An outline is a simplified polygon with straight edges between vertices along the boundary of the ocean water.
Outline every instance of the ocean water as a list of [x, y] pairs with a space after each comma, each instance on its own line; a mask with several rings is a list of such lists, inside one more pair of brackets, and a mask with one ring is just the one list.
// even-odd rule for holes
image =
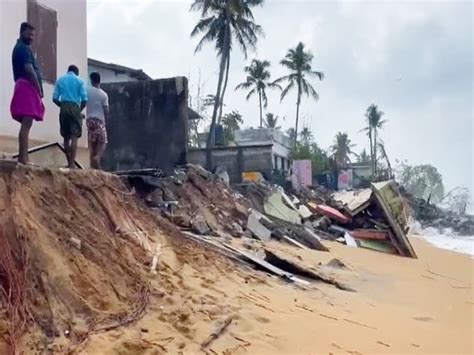
[[414, 234], [424, 239], [435, 246], [439, 248], [445, 249], [460, 253], [466, 254], [474, 257], [474, 236], [461, 236], [457, 235], [450, 229], [445, 229], [441, 230], [431, 227], [427, 228], [423, 228], [419, 222], [412, 222], [410, 226], [410, 234]]

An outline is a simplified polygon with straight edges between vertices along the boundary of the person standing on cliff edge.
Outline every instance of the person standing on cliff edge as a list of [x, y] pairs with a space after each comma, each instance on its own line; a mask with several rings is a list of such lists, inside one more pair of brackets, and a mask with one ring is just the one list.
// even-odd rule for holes
[[88, 139], [90, 152], [90, 164], [92, 169], [101, 169], [100, 161], [107, 144], [107, 139], [106, 122], [109, 117], [109, 99], [107, 93], [100, 88], [101, 78], [100, 74], [96, 72], [90, 73], [91, 86], [88, 91], [87, 116]]
[[74, 170], [79, 138], [82, 136], [82, 127], [83, 121], [82, 112], [86, 105], [88, 99], [85, 84], [79, 77], [79, 68], [75, 65], [70, 65], [66, 74], [60, 77], [56, 82], [53, 94], [53, 101], [60, 109], [59, 119], [60, 123], [60, 133], [64, 140], [64, 146], [69, 168]]
[[28, 164], [29, 134], [33, 121], [43, 121], [45, 109], [42, 99], [43, 97], [42, 76], [30, 46], [34, 40], [35, 36], [35, 28], [30, 24], [25, 22], [20, 25], [20, 37], [17, 41], [12, 53], [12, 62], [13, 74], [15, 83], [14, 92], [10, 106], [10, 110], [12, 118], [21, 124], [18, 138], [19, 142], [19, 149], [18, 162], [24, 164]]

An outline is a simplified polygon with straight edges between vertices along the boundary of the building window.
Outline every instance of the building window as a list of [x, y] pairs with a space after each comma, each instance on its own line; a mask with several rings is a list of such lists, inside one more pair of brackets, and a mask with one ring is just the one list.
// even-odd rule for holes
[[273, 166], [274, 164], [274, 169], [278, 169], [278, 156], [276, 155], [274, 155], [274, 162]]
[[28, 22], [32, 24], [36, 29], [36, 37], [32, 47], [33, 52], [35, 55], [42, 74], [43, 80], [45, 81], [54, 83], [57, 78], [57, 12], [39, 3], [35, 0], [28, 0], [27, 14]]

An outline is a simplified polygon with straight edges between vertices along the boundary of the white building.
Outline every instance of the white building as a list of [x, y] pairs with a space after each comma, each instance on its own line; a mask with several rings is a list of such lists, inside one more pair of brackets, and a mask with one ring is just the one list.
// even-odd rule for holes
[[234, 136], [235, 144], [238, 146], [271, 146], [272, 154], [273, 168], [282, 171], [288, 171], [291, 167], [291, 158], [290, 158], [292, 143], [289, 137], [278, 129], [268, 128], [260, 128], [256, 129], [244, 129], [235, 131]]
[[96, 72], [100, 73], [101, 77], [101, 81], [104, 83], [127, 82], [133, 81], [152, 80], [152, 78], [150, 77], [140, 69], [135, 69], [116, 64], [103, 62], [90, 58], [88, 60], [88, 73]]
[[[1, 85], [0, 94], [0, 152], [17, 152], [17, 137], [19, 129], [19, 124], [11, 118], [9, 108], [14, 86], [11, 59], [11, 54], [19, 34], [19, 29], [22, 22], [27, 21], [36, 27], [36, 38], [33, 49], [43, 74], [44, 100], [47, 112], [43, 123], [34, 123], [30, 136], [30, 145], [57, 141], [61, 143], [62, 139], [59, 133], [59, 111], [52, 101], [52, 95], [54, 83], [57, 78], [66, 72], [69, 65], [74, 64], [80, 69], [81, 75], [85, 81], [88, 72], [87, 61], [87, 15], [86, 0], [0, 0], [0, 81]], [[87, 141], [84, 134], [79, 146], [86, 147]]]

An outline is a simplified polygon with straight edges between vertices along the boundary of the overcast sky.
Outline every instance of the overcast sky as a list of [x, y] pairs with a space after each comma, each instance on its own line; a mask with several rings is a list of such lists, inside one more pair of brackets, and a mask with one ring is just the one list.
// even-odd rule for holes
[[[253, 58], [266, 59], [272, 63], [272, 77], [277, 78], [287, 72], [278, 64], [289, 48], [301, 41], [314, 53], [313, 69], [325, 72], [325, 79], [321, 82], [314, 80], [313, 84], [320, 95], [318, 103], [304, 98], [302, 105], [302, 122], [311, 128], [319, 145], [326, 149], [332, 144], [335, 135], [338, 131], [347, 132], [359, 151], [368, 147], [368, 138], [359, 130], [365, 126], [365, 109], [374, 102], [383, 111], [388, 122], [380, 135], [392, 160], [406, 160], [410, 163], [432, 163], [442, 172], [447, 189], [462, 185], [474, 190], [473, 164], [474, 136], [472, 94], [473, 76], [473, 6], [471, 1], [358, 1], [336, 2], [330, 1], [266, 0], [264, 7], [254, 10], [256, 22], [263, 27], [265, 34], [258, 42], [258, 50], [246, 60], [237, 49], [232, 54], [230, 80], [225, 111], [238, 110], [243, 115], [246, 126], [257, 126], [259, 121], [257, 98], [245, 102], [245, 93], [232, 91], [234, 87], [245, 79], [243, 68]], [[189, 77], [191, 94], [195, 95], [200, 71], [205, 94], [215, 93], [218, 63], [211, 44], [194, 56], [197, 39], [190, 39], [189, 35], [200, 15], [188, 12], [191, 1], [126, 0], [88, 0], [88, 57], [142, 69], [155, 79], [180, 75]], [[269, 95], [269, 111], [287, 119], [281, 123], [285, 129], [294, 125], [296, 96], [292, 94], [281, 104], [277, 92]]]

